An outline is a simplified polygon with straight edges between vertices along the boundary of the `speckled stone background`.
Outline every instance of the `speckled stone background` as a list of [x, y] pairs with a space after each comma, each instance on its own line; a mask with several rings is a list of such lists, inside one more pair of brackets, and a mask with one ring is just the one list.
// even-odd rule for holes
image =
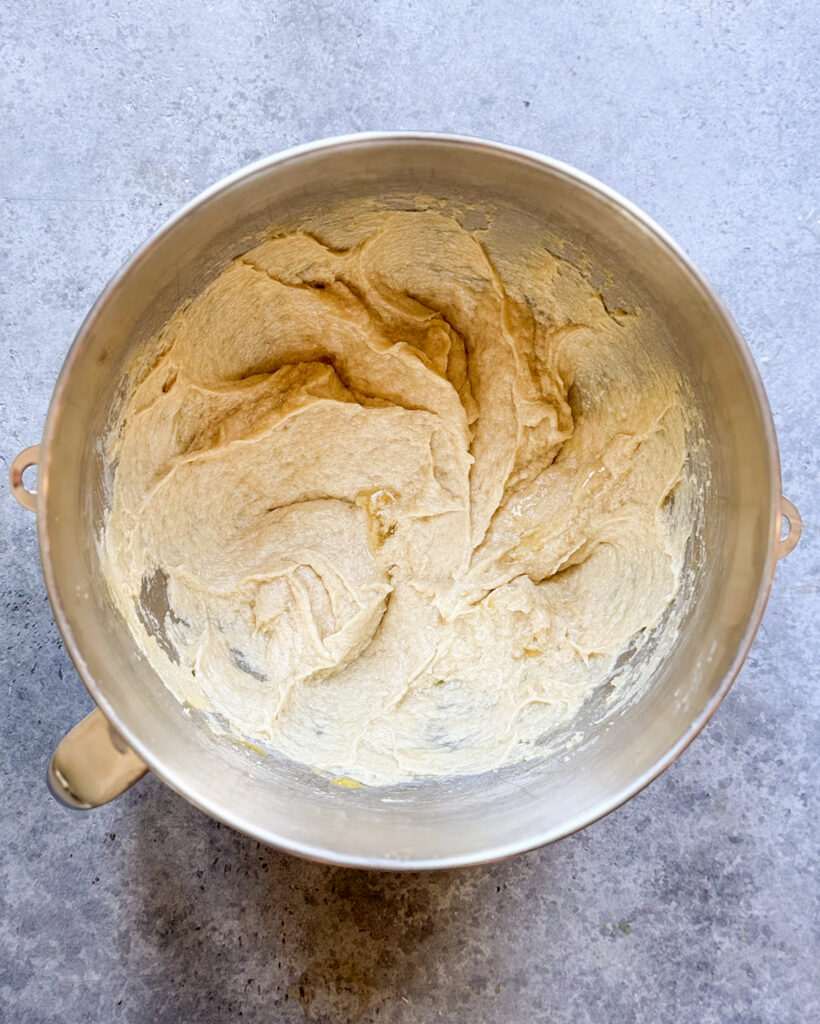
[[706, 1024], [807, 1022], [820, 1019], [818, 917], [818, 459], [818, 273], [820, 266], [820, 16], [816, 0], [789, 2], [479, 2], [416, 0], [373, 2], [15, 0], [0, 6], [0, 456], [6, 465], [21, 447], [37, 441], [60, 362], [93, 299], [126, 255], [185, 200], [242, 164], [296, 142], [368, 128], [423, 128], [480, 135], [541, 150], [600, 177], [646, 209], [685, 247], [721, 293], [750, 341], [770, 396], [781, 444], [785, 492], [802, 509], [806, 533], [794, 555], [779, 565], [766, 616], [752, 653], [718, 716], [678, 763], [624, 809], [558, 845], [495, 866], [429, 875], [370, 874], [313, 865], [269, 850], [210, 821], [150, 776], [114, 804], [86, 815], [65, 812], [47, 796], [43, 775], [51, 747], [91, 705], [52, 624], [38, 562], [34, 520], [7, 497], [1, 498], [0, 571], [0, 1020], [12, 1022], [376, 1022], [696, 1022]]

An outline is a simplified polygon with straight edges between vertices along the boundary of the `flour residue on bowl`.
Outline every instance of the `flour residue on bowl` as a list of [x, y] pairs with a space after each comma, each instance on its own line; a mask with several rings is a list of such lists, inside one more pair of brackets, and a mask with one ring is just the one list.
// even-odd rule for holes
[[101, 546], [105, 577], [119, 609], [157, 672], [179, 700], [219, 716], [235, 733], [332, 775], [378, 785], [416, 777], [473, 773], [538, 755], [543, 739], [570, 722], [592, 692], [614, 677], [637, 686], [650, 668], [637, 657], [630, 676], [617, 661], [627, 648], [639, 652], [678, 594], [692, 505], [679, 497], [686, 475], [686, 412], [679, 378], [637, 311], [611, 310], [578, 270], [542, 249], [512, 271], [491, 258], [480, 237], [443, 212], [363, 211], [327, 234], [295, 232], [268, 240], [236, 259], [139, 352], [129, 370], [128, 393], [106, 447], [115, 474]]

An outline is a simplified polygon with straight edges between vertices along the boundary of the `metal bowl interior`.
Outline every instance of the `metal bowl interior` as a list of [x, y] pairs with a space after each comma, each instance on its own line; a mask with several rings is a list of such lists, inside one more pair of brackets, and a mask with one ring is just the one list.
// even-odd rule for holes
[[[766, 399], [747, 348], [724, 309], [673, 243], [639, 211], [598, 183], [562, 165], [528, 153], [465, 138], [409, 134], [355, 136], [302, 147], [249, 167], [206, 192], [163, 227], [112, 280], [82, 327], [60, 375], [46, 425], [39, 475], [39, 536], [45, 576], [57, 623], [90, 693], [127, 741], [168, 784], [208, 813], [260, 840], [312, 858], [359, 866], [424, 869], [487, 861], [543, 844], [575, 831], [621, 804], [667, 766], [703, 726], [730, 686], [760, 621], [773, 570], [779, 495], [777, 449]], [[690, 552], [686, 596], [678, 638], [640, 698], [614, 708], [599, 700], [577, 724], [582, 742], [552, 756], [482, 776], [441, 781], [421, 780], [390, 789], [344, 788], [304, 768], [218, 736], [172, 697], [140, 652], [112, 604], [100, 574], [96, 543], [105, 499], [105, 476], [100, 441], [121, 392], [124, 366], [131, 352], [229, 261], [264, 234], [299, 225], [309, 215], [355, 197], [376, 197], [385, 204], [408, 205], [416, 195], [439, 197], [464, 210], [492, 209], [495, 241], [514, 260], [516, 245], [562, 246], [562, 253], [584, 267], [609, 304], [639, 307], [659, 323], [658, 340], [680, 367], [702, 419], [703, 437], [692, 464], [702, 484], [700, 525]]]

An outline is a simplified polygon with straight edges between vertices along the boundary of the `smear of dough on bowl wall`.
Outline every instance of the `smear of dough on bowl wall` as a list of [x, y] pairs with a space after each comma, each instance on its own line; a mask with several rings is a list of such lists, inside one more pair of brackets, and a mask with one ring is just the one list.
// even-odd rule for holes
[[114, 482], [100, 546], [105, 578], [141, 649], [178, 700], [209, 713], [240, 737], [320, 770], [378, 786], [417, 777], [471, 774], [536, 757], [600, 687], [640, 692], [664, 651], [653, 638], [662, 619], [667, 646], [675, 637], [668, 611], [676, 606], [694, 517], [694, 480], [688, 469], [687, 427], [691, 416], [680, 374], [653, 337], [653, 322], [639, 310], [610, 309], [579, 269], [542, 248], [513, 262], [492, 251], [482, 230], [470, 230], [446, 209], [390, 211], [359, 201], [310, 228], [269, 238], [234, 260], [132, 358], [125, 398], [105, 444]]

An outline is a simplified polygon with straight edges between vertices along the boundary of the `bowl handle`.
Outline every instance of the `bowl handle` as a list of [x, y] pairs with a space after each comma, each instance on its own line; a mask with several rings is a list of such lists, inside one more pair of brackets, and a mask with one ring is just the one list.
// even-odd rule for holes
[[[147, 766], [116, 732], [99, 709], [95, 709], [66, 735], [56, 748], [47, 770], [47, 781], [50, 792], [61, 804], [73, 809], [89, 809], [109, 802], [138, 781], [147, 771]], [[38, 465], [40, 445], [33, 445], [20, 452], [12, 462], [9, 475], [9, 483], [13, 496], [26, 510], [37, 511], [37, 491], [28, 489], [23, 480], [23, 474], [27, 468]]]
[[36, 466], [39, 460], [39, 445], [33, 445], [20, 452], [11, 463], [9, 474], [9, 483], [12, 494], [21, 506], [30, 511], [36, 511], [37, 499], [36, 490], [28, 490], [23, 481], [23, 474], [30, 466]]
[[106, 803], [118, 796], [139, 780], [147, 771], [147, 766], [116, 732], [99, 709], [95, 709], [71, 730], [58, 745], [53, 755], [47, 771], [47, 781], [50, 792], [58, 801], [69, 808], [86, 810]]
[[780, 501], [780, 514], [788, 521], [789, 531], [785, 537], [779, 538], [776, 550], [776, 559], [781, 559], [791, 553], [800, 539], [802, 531], [802, 522], [800, 514], [794, 504], [782, 495]]

